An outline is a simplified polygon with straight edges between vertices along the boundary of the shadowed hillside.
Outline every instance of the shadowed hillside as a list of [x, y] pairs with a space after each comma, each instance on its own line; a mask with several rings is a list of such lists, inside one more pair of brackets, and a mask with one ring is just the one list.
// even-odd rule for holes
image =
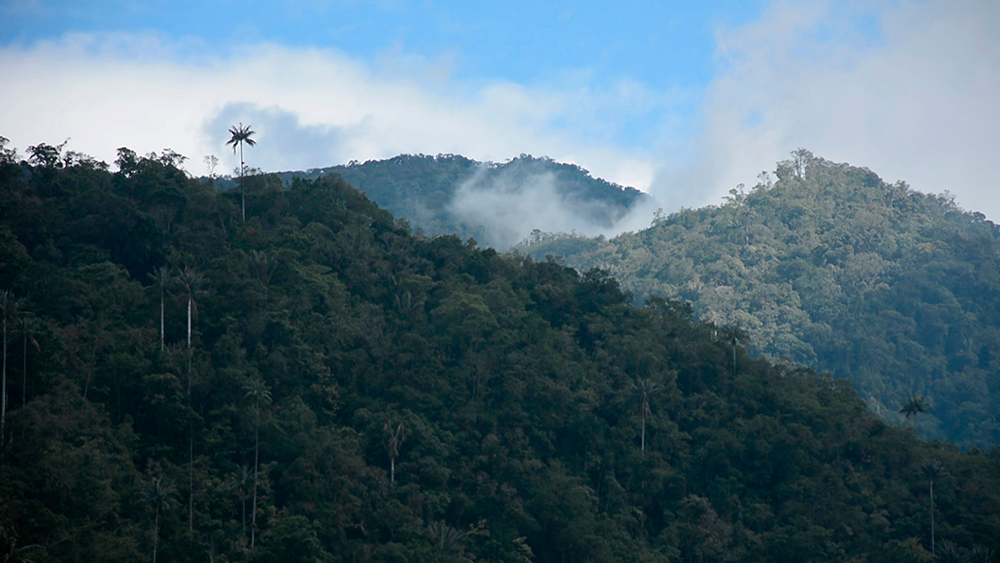
[[955, 561], [996, 562], [1000, 535], [1000, 449], [962, 453], [950, 444], [921, 442], [910, 428], [888, 426], [867, 410], [847, 381], [751, 357], [738, 341], [692, 318], [691, 307], [660, 299], [636, 308], [610, 275], [486, 251], [453, 236], [419, 237], [337, 176], [295, 181], [287, 188], [273, 175], [246, 178], [246, 221], [242, 221], [241, 190], [223, 191], [181, 173], [177, 154], [139, 156], [121, 148], [116, 168], [42, 144], [23, 159], [0, 143], [0, 311], [6, 336], [0, 457], [0, 555], [5, 561], [432, 562], [515, 562], [932, 561], [931, 548]]

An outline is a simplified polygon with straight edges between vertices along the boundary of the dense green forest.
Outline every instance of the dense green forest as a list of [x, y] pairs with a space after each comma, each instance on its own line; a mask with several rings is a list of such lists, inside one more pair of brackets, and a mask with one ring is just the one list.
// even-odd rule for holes
[[[338, 175], [386, 210], [408, 221], [416, 231], [427, 235], [454, 234], [463, 240], [474, 238], [480, 245], [505, 250], [527, 237], [532, 229], [552, 228], [541, 224], [509, 231], [493, 221], [501, 211], [489, 203], [491, 196], [523, 201], [525, 206], [558, 207], [547, 211], [571, 216], [567, 231], [575, 224], [590, 227], [611, 228], [636, 204], [649, 198], [640, 191], [592, 177], [589, 172], [577, 166], [525, 155], [504, 163], [481, 163], [458, 155], [401, 155], [391, 159], [370, 161], [295, 172], [282, 172], [275, 174], [288, 185], [295, 178], [314, 179], [331, 174]], [[511, 218], [511, 223], [519, 224], [518, 218]], [[539, 192], [550, 191], [543, 198]]]
[[246, 219], [242, 219], [241, 190], [221, 190], [212, 182], [189, 178], [178, 167], [183, 157], [172, 152], [142, 156], [121, 148], [115, 167], [45, 144], [20, 155], [0, 142], [0, 307], [3, 329], [3, 425], [0, 431], [0, 553], [4, 561], [446, 562], [998, 561], [1000, 530], [1000, 450], [962, 452], [949, 443], [920, 441], [912, 428], [886, 425], [859, 400], [848, 381], [751, 356], [716, 326], [695, 321], [690, 306], [656, 298], [637, 308], [608, 273], [498, 253], [452, 236], [418, 236], [337, 176], [284, 182], [269, 174], [246, 177]]
[[868, 169], [829, 162], [798, 150], [790, 160], [777, 164], [776, 182], [767, 174], [751, 189], [733, 189], [723, 205], [683, 210], [659, 220], [649, 229], [608, 240], [579, 237], [543, 237], [524, 251], [533, 256], [557, 255], [581, 271], [596, 267], [609, 271], [640, 302], [653, 295], [691, 302], [698, 318], [745, 331], [752, 352], [799, 363], [851, 380], [871, 407], [889, 421], [906, 422], [898, 411], [907, 398], [924, 398], [927, 411], [915, 421], [922, 437], [948, 439], [964, 447], [1000, 445], [1000, 229], [981, 214], [961, 211], [948, 195], [925, 195], [901, 182], [889, 185]]

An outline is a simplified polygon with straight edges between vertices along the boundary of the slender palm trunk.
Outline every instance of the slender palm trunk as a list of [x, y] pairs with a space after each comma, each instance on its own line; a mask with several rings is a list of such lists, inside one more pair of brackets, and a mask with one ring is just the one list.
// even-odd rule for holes
[[935, 555], [934, 513], [933, 490], [933, 479], [930, 484], [930, 496], [931, 518], [931, 533], [932, 555]]
[[23, 357], [22, 378], [22, 408], [26, 407], [26, 392], [27, 370], [27, 357], [26, 353], [27, 347], [27, 333], [28, 327], [27, 322], [25, 319], [24, 332], [22, 336], [23, 340], [23, 348], [22, 353]]
[[161, 321], [160, 325], [161, 347], [161, 351], [165, 351], [165, 318], [164, 291], [161, 285]]
[[240, 155], [241, 159], [240, 178], [242, 197], [241, 196], [242, 210], [242, 220], [245, 224], [245, 196], [246, 194], [244, 176], [243, 144], [241, 140], [240, 145]]
[[3, 316], [3, 360], [2, 383], [2, 397], [0, 397], [0, 451], [4, 450], [5, 442], [5, 423], [7, 400], [7, 311], [5, 306]]
[[242, 524], [242, 534], [244, 539], [246, 534], [246, 505], [245, 501], [246, 493], [245, 489], [246, 487], [246, 468], [244, 464], [242, 467], [242, 481], [240, 489], [241, 493]]
[[642, 419], [641, 441], [641, 451], [644, 452], [645, 436], [645, 416], [643, 416]]
[[395, 457], [391, 457], [391, 483], [394, 483], [395, 469]]
[[153, 548], [152, 563], [156, 563], [157, 552], [158, 542], [158, 528], [159, 512], [159, 508], [157, 508], [154, 523], [154, 541]]
[[[188, 323], [187, 342], [188, 346], [187, 379], [187, 396], [188, 408], [192, 409], [192, 394], [191, 390], [192, 384], [192, 341], [191, 337], [192, 329], [192, 306], [193, 298], [189, 294], [188, 307]], [[193, 418], [189, 424], [189, 527], [189, 531], [193, 531], [193, 498], [194, 494], [193, 483]]]
[[193, 498], [194, 494], [193, 483], [193, 432], [189, 432], [189, 531], [193, 531]]
[[254, 478], [254, 485], [252, 506], [251, 529], [251, 548], [253, 549], [255, 542], [257, 502], [259, 455], [259, 398], [258, 396], [255, 407], [256, 411], [255, 430], [255, 455]]

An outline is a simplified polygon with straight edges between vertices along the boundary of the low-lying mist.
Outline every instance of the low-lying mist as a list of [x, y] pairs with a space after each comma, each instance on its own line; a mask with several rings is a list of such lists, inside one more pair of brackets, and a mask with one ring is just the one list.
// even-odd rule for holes
[[612, 200], [578, 179], [569, 177], [564, 171], [547, 165], [550, 161], [522, 158], [503, 165], [482, 164], [471, 177], [459, 182], [447, 209], [456, 223], [461, 224], [471, 233], [480, 245], [506, 250], [527, 238], [534, 229], [549, 233], [563, 233], [590, 236], [612, 236], [622, 232], [648, 227], [657, 206], [654, 199], [646, 195], [631, 198], [628, 202]]

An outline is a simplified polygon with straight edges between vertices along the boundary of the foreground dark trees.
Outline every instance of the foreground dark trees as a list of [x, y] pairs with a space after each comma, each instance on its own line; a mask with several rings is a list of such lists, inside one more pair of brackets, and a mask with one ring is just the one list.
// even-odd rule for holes
[[[39, 319], [34, 346], [12, 346], [8, 394], [27, 396], [7, 412], [7, 447], [0, 465], [0, 552], [4, 558], [40, 561], [848, 561], [913, 561], [941, 551], [988, 553], [1000, 535], [1000, 451], [961, 453], [948, 444], [920, 442], [911, 430], [888, 426], [868, 412], [847, 382], [802, 369], [751, 358], [745, 348], [692, 319], [691, 307], [658, 298], [636, 308], [608, 274], [595, 270], [582, 275], [557, 264], [501, 255], [453, 237], [418, 237], [336, 177], [279, 186], [267, 177], [246, 176], [254, 194], [243, 223], [241, 194], [189, 179], [176, 168], [176, 156], [120, 154], [120, 171], [54, 149], [54, 157], [23, 164], [10, 157], [0, 167], [0, 283]], [[164, 294], [155, 274], [165, 267], [190, 279]], [[936, 459], [951, 477], [934, 476], [932, 517], [924, 459]], [[28, 390], [20, 372], [32, 369]]]

